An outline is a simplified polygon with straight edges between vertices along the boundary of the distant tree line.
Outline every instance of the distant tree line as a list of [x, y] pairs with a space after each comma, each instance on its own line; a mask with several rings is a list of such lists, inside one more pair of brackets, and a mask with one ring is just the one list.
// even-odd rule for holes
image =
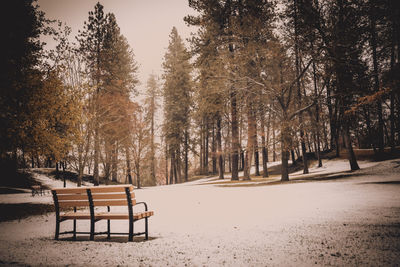
[[[78, 175], [77, 185], [81, 185], [84, 173], [92, 174], [94, 183], [125, 182], [140, 186], [184, 182], [194, 175], [217, 175], [222, 180], [229, 172], [231, 180], [238, 180], [242, 170], [244, 180], [256, 176], [268, 177], [268, 162], [282, 161], [281, 180], [289, 180], [289, 161], [302, 166], [304, 173], [308, 173], [310, 156], [315, 157], [318, 167], [322, 166], [322, 157], [327, 153], [338, 156], [344, 151], [347, 155], [351, 171], [359, 168], [353, 147], [373, 149], [377, 158], [383, 158], [386, 146], [394, 154], [400, 144], [400, 67], [399, 60], [400, 34], [399, 30], [400, 6], [395, 0], [281, 0], [277, 1], [261, 0], [191, 0], [187, 3], [198, 13], [183, 19], [198, 32], [190, 38], [188, 48], [175, 27], [171, 31], [160, 80], [154, 73], [148, 79], [145, 92], [138, 91], [137, 64], [132, 50], [121, 32], [114, 14], [105, 12], [102, 5], [97, 3], [72, 43], [71, 30], [64, 24], [47, 19], [33, 0], [6, 1], [6, 15], [2, 16], [1, 31], [5, 41], [1, 52], [0, 139], [1, 162], [16, 161], [20, 167], [52, 167], [75, 170]], [[46, 50], [40, 35], [50, 35], [57, 45], [52, 49]], [[143, 101], [134, 101], [140, 92]]]
[[[282, 163], [281, 180], [289, 180], [288, 163], [291, 156], [294, 165], [300, 157], [303, 167], [303, 173], [308, 173], [309, 160], [307, 156], [313, 154], [318, 161], [318, 167], [322, 166], [321, 155], [330, 151], [338, 156], [341, 150], [346, 151], [351, 171], [359, 169], [353, 147], [373, 149], [377, 158], [382, 158], [386, 146], [393, 152], [400, 143], [399, 38], [399, 4], [392, 0], [337, 1], [285, 0], [277, 1], [235, 0], [214, 1], [208, 0], [193, 0], [188, 3], [199, 15], [185, 17], [186, 24], [196, 26], [197, 34], [190, 40], [193, 66], [191, 87], [182, 91], [186, 85], [177, 86], [178, 82], [183, 82], [184, 75], [177, 75], [174, 92], [168, 85], [164, 87], [165, 112], [179, 112], [184, 116], [190, 113], [190, 118], [171, 119], [166, 113], [164, 125], [166, 159], [170, 158], [170, 176], [175, 177], [175, 165], [187, 157], [186, 151], [189, 147], [196, 159], [192, 164], [199, 174], [217, 174], [222, 180], [225, 172], [231, 173], [231, 180], [239, 180], [239, 171], [243, 171], [243, 179], [250, 179], [251, 166], [255, 166], [254, 175], [268, 177], [267, 161], [276, 160], [279, 153]], [[174, 144], [170, 141], [171, 129], [176, 136]], [[175, 53], [177, 58], [186, 58], [183, 53]], [[188, 95], [192, 97], [190, 101], [180, 100]], [[176, 100], [173, 106], [168, 102], [171, 97]], [[173, 79], [168, 68], [165, 75]], [[175, 67], [179, 70], [190, 70], [190, 68]], [[189, 141], [184, 137], [189, 130]], [[190, 102], [189, 113], [185, 111]], [[171, 42], [175, 39], [173, 30]], [[171, 154], [171, 145], [175, 152]]]

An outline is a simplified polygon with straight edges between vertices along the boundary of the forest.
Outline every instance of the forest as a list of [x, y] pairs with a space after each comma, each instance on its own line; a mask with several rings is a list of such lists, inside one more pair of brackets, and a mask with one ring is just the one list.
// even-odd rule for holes
[[[0, 108], [0, 169], [8, 175], [21, 168], [53, 168], [77, 173], [77, 185], [81, 186], [83, 177], [89, 174], [95, 185], [112, 182], [133, 184], [137, 187], [181, 183], [199, 176], [216, 175], [219, 179], [250, 180], [255, 176], [268, 177], [269, 162], [280, 161], [280, 181], [288, 181], [291, 166], [296, 165], [306, 174], [312, 160], [322, 167], [322, 158], [345, 156], [349, 162], [349, 170], [359, 170], [355, 149], [370, 149], [377, 160], [399, 155], [400, 132], [400, 3], [394, 0], [189, 0], [188, 4], [197, 14], [182, 18], [194, 33], [189, 40], [182, 39], [176, 28], [172, 27], [162, 65], [163, 75], [150, 74], [145, 85], [146, 92], [138, 92], [138, 62], [113, 13], [106, 13], [101, 2], [95, 5], [76, 36], [71, 36], [71, 28], [63, 22], [49, 19], [34, 0], [7, 1], [7, 13], [1, 19], [1, 30], [4, 40], [1, 51]], [[54, 48], [46, 49], [42, 36], [52, 37], [56, 44]]]

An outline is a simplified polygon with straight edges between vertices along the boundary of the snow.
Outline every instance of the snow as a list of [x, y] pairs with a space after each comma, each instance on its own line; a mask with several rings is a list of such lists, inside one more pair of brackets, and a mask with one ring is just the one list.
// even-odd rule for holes
[[[27, 193], [11, 194], [4, 194], [0, 195], [0, 203], [53, 203], [53, 199], [51, 194], [49, 190], [44, 190], [44, 196], [35, 195], [33, 198], [31, 190], [18, 189]], [[25, 171], [32, 173], [34, 179], [39, 182], [43, 185], [49, 188], [63, 187], [64, 182], [61, 180], [54, 179], [40, 173], [34, 171], [37, 169], [34, 169]], [[66, 180], [66, 187], [76, 187], [76, 183]], [[84, 181], [83, 185], [94, 185]]]
[[[216, 178], [198, 180], [190, 183], [141, 189], [136, 191], [137, 201], [145, 201], [156, 214], [149, 221], [150, 240], [144, 241], [142, 237], [137, 237], [134, 242], [127, 242], [127, 237], [114, 237], [110, 240], [97, 236], [95, 242], [89, 242], [87, 236], [79, 237], [79, 241], [62, 240], [54, 241], [55, 214], [30, 217], [26, 219], [0, 223], [0, 264], [59, 265], [101, 265], [160, 266], [283, 266], [336, 265], [397, 265], [400, 259], [400, 159], [381, 162], [360, 162], [361, 171], [349, 173], [348, 162], [343, 160], [324, 161], [324, 168], [311, 167], [309, 177], [313, 175], [331, 175], [341, 173], [352, 175], [344, 178], [303, 183], [287, 183], [271, 185], [254, 183], [252, 187], [224, 187], [210, 183]], [[15, 193], [14, 196], [0, 195], [0, 203], [21, 202], [52, 202], [50, 195], [30, 197]], [[112, 221], [112, 231], [128, 231], [127, 221]], [[78, 230], [87, 230], [89, 222], [78, 222]], [[134, 231], [141, 231], [144, 223], [136, 222]], [[305, 177], [299, 172], [291, 175], [291, 179]], [[105, 222], [97, 222], [98, 230], [105, 229]], [[39, 178], [58, 187], [57, 181], [47, 181], [45, 176]], [[62, 230], [66, 230], [72, 223], [61, 223]]]

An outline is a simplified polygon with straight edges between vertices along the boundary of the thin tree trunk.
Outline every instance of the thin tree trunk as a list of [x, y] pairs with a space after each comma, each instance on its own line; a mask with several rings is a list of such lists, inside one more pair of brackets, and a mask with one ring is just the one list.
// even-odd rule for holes
[[272, 139], [273, 143], [273, 162], [277, 161], [276, 160], [276, 140], [275, 131], [275, 127], [273, 123], [273, 127], [272, 131], [273, 135], [273, 141]]
[[292, 165], [293, 166], [295, 166], [296, 165], [295, 154], [293, 149], [291, 149], [290, 153], [291, 151]]
[[230, 95], [231, 103], [231, 132], [232, 136], [231, 147], [231, 165], [232, 173], [231, 180], [239, 180], [238, 169], [238, 152], [240, 148], [239, 147], [239, 133], [238, 129], [237, 112], [237, 99], [236, 92], [234, 88], [232, 88], [231, 91], [231, 97]]
[[[296, 77], [299, 77], [300, 71], [300, 58], [298, 44], [298, 36], [297, 15], [297, 0], [294, 0], [294, 31], [295, 37], [294, 35], [295, 41], [295, 57], [296, 73]], [[305, 142], [304, 138], [303, 121], [303, 114], [301, 111], [299, 114], [299, 125], [300, 139], [302, 151], [303, 169], [303, 174], [305, 174], [309, 173], [308, 168], [308, 164], [306, 152]], [[298, 104], [298, 108], [301, 109], [302, 107], [302, 97], [301, 92], [300, 79], [297, 79], [296, 84], [297, 88]]]
[[200, 175], [203, 175], [204, 173], [204, 121], [203, 119], [200, 128], [200, 153], [199, 157], [200, 167], [199, 165], [200, 171]]
[[126, 162], [127, 173], [128, 183], [131, 184], [132, 184], [132, 174], [131, 165], [130, 154], [128, 146], [125, 146]]
[[189, 168], [188, 161], [188, 157], [189, 143], [188, 145], [189, 139], [189, 134], [187, 129], [185, 129], [184, 136], [184, 179], [186, 183], [188, 180], [188, 166]]
[[168, 170], [168, 146], [165, 140], [165, 167], [166, 183], [164, 184], [168, 185], [169, 184], [168, 181], [169, 183]]
[[350, 165], [352, 171], [360, 169], [357, 162], [352, 146], [351, 137], [349, 127], [346, 123], [346, 125], [344, 130], [345, 132], [345, 139], [348, 152], [348, 157]]
[[31, 153], [31, 168], [34, 168], [35, 166], [34, 157], [33, 153]]
[[[379, 74], [377, 54], [377, 50], [376, 29], [376, 20], [374, 15], [373, 14], [375, 10], [371, 12], [370, 17], [370, 29], [371, 41], [373, 61], [373, 66], [374, 88], [374, 92], [378, 92], [380, 87], [379, 80]], [[380, 153], [382, 153], [384, 148], [383, 124], [382, 105], [382, 104], [380, 97], [377, 101], [378, 123], [378, 129], [376, 138], [378, 139], [378, 148]]]
[[265, 114], [264, 110], [260, 105], [260, 112], [259, 110], [260, 118], [260, 130], [261, 138], [262, 154], [262, 158], [263, 174], [263, 178], [268, 177], [267, 163], [268, 159], [267, 151], [266, 147], [265, 128]]
[[254, 157], [255, 163], [255, 174], [256, 176], [260, 176], [259, 163], [259, 153], [257, 135], [257, 124], [255, 111], [253, 109], [253, 116], [254, 122], [253, 126], [254, 130], [253, 139]]
[[94, 184], [95, 186], [99, 185], [99, 157], [100, 149], [99, 130], [99, 123], [97, 118], [95, 118], [95, 122], [94, 141], [94, 165], [93, 174]]
[[282, 137], [281, 144], [281, 181], [289, 181], [288, 163], [289, 157], [289, 153], [287, 148], [288, 146], [288, 138], [291, 138], [287, 136], [286, 137], [288, 130], [285, 126], [286, 125], [282, 125], [281, 132]]
[[140, 169], [140, 163], [138, 162], [136, 162], [136, 176], [137, 188], [139, 189], [141, 188], [141, 184]]
[[224, 179], [224, 169], [223, 164], [222, 147], [221, 126], [221, 117], [218, 113], [217, 118], [217, 130], [216, 134], [217, 150], [217, 158], [219, 179]]
[[[390, 126], [391, 130], [390, 141], [391, 152], [394, 153], [396, 144], [395, 141], [395, 88], [392, 88], [390, 92]], [[390, 67], [391, 79], [395, 78], [394, 77], [394, 73], [395, 55], [395, 49], [394, 45], [395, 41], [394, 40], [395, 33], [395, 29], [393, 26], [392, 35], [391, 54]], [[394, 83], [392, 86], [395, 87]]]
[[217, 172], [217, 162], [216, 143], [215, 130], [215, 126], [213, 122], [212, 131], [212, 164], [212, 173], [215, 175]]
[[316, 69], [314, 60], [312, 64], [313, 66], [313, 74], [314, 90], [314, 94], [317, 99], [317, 101], [315, 109], [315, 123], [314, 130], [316, 134], [316, 144], [317, 142], [316, 151], [318, 163], [318, 167], [322, 167], [321, 152], [320, 148], [320, 144], [319, 117], [319, 110], [318, 91], [317, 84]]
[[169, 184], [173, 184], [174, 182], [174, 175], [175, 163], [175, 159], [174, 152], [171, 148], [171, 154], [170, 161], [171, 159], [170, 166], [170, 180]]
[[208, 163], [209, 161], [209, 127], [208, 129], [209, 125], [207, 120], [206, 126], [205, 141], [205, 150], [204, 163], [204, 170], [206, 175], [210, 174], [209, 173]]
[[115, 140], [113, 145], [112, 152], [112, 180], [113, 182], [117, 182], [118, 180], [118, 142], [116, 141]]

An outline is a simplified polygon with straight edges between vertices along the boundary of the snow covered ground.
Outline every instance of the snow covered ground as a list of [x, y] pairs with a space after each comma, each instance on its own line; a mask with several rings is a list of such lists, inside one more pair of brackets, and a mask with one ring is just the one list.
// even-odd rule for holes
[[[150, 240], [145, 241], [140, 237], [129, 243], [126, 236], [113, 238], [109, 241], [102, 237], [96, 237], [96, 241], [90, 242], [86, 235], [77, 241], [64, 240], [54, 241], [55, 215], [34, 216], [26, 219], [0, 223], [0, 264], [59, 265], [102, 265], [161, 266], [290, 266], [337, 265], [344, 266], [375, 265], [396, 266], [400, 261], [400, 159], [376, 163], [361, 162], [362, 171], [352, 172], [352, 176], [329, 180], [300, 183], [269, 184], [252, 182], [251, 186], [223, 187], [212, 183], [216, 179], [210, 178], [184, 184], [147, 188], [136, 191], [137, 199], [148, 203], [149, 208], [156, 213], [150, 220]], [[348, 174], [348, 163], [343, 160], [324, 161], [324, 168], [310, 168], [311, 175], [322, 175], [331, 176], [338, 173]], [[29, 194], [0, 195], [0, 203], [25, 202], [52, 202], [50, 195], [31, 198]], [[112, 222], [112, 231], [127, 231], [127, 222]], [[78, 222], [78, 230], [88, 229], [88, 222]], [[135, 223], [135, 231], [141, 231], [142, 223]], [[98, 222], [96, 227], [105, 229], [105, 222]], [[295, 173], [290, 178], [303, 178], [303, 174]], [[71, 227], [72, 222], [65, 222], [62, 228]]]

